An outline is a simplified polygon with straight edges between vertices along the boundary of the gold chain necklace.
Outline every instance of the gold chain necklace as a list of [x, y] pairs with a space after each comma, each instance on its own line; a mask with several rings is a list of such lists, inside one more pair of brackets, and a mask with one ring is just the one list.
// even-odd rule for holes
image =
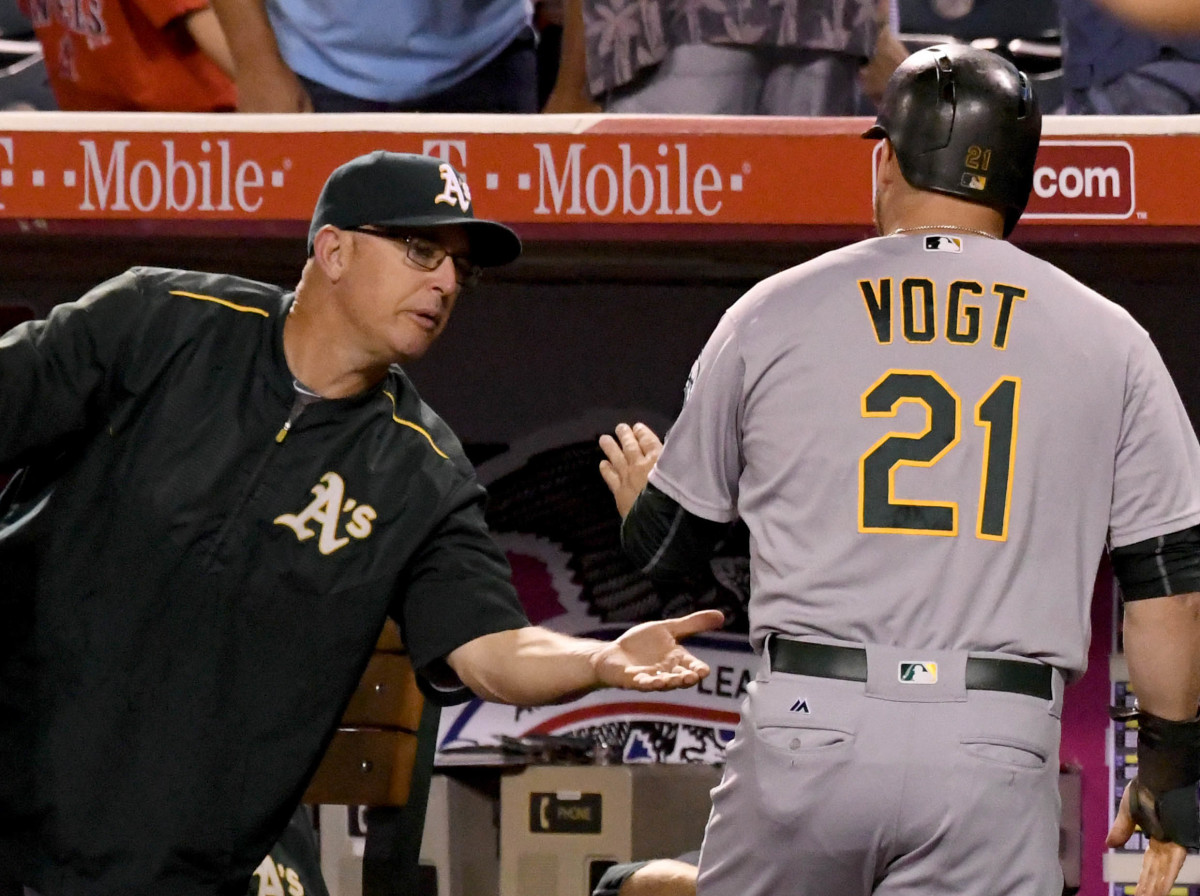
[[970, 233], [986, 237], [990, 239], [1000, 239], [995, 234], [980, 230], [956, 225], [921, 225], [907, 228], [898, 227], [893, 230], [890, 235], [901, 233], [907, 233], [921, 231], [953, 231]]

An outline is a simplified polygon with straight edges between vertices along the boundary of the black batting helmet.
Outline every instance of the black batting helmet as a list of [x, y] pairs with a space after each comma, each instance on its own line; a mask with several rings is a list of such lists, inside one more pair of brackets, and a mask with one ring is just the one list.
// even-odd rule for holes
[[915, 52], [899, 66], [888, 81], [875, 124], [862, 136], [872, 138], [887, 137], [895, 149], [902, 175], [914, 187], [950, 194], [993, 207], [1005, 214], [1005, 237], [1012, 231], [1025, 208], [1032, 186], [1035, 160], [1041, 132], [1041, 113], [1028, 77], [1008, 61], [994, 53], [962, 44], [943, 44]]

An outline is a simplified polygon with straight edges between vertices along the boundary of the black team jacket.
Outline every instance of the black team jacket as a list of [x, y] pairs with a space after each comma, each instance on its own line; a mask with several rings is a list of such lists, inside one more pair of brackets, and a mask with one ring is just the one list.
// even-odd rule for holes
[[278, 287], [222, 275], [137, 267], [0, 338], [0, 473], [14, 473], [0, 501], [0, 873], [50, 896], [245, 894], [247, 878], [283, 830], [365, 665], [387, 613], [398, 620], [418, 670], [444, 672], [444, 654], [477, 636], [527, 625], [503, 555], [486, 533], [483, 491], [451, 430], [423, 403], [399, 367], [364, 395], [299, 406], [282, 347], [282, 325], [294, 296]]

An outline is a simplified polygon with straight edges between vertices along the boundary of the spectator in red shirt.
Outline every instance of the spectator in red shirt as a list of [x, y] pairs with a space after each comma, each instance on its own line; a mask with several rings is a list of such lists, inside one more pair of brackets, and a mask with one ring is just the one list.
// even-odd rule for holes
[[205, 0], [95, 0], [86, 4], [66, 4], [48, 0], [21, 0], [22, 11], [29, 17], [44, 53], [48, 77], [61, 110], [127, 111], [232, 111], [236, 106], [233, 61], [218, 21]]

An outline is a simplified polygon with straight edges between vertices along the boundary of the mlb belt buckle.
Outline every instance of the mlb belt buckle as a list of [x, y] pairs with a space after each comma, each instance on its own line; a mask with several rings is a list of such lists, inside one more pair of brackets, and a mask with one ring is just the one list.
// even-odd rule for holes
[[898, 681], [904, 684], [925, 685], [937, 684], [938, 679], [938, 670], [937, 663], [932, 661], [903, 661], [898, 664]]
[[[795, 640], [773, 634], [767, 641], [772, 670], [786, 673], [863, 682], [867, 681], [867, 655], [865, 649]], [[1046, 700], [1053, 699], [1053, 670], [1051, 666], [1039, 663], [988, 657], [968, 657], [966, 664], [966, 689], [1002, 691], [1026, 695]], [[906, 683], [931, 684], [936, 682], [937, 663], [913, 660], [900, 663], [898, 673]]]

